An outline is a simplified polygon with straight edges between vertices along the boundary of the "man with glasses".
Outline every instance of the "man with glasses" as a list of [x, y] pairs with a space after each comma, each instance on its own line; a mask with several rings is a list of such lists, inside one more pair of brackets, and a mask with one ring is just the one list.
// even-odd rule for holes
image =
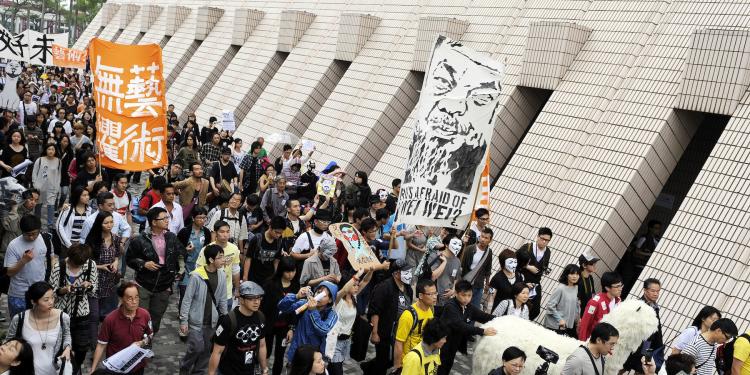
[[619, 337], [619, 332], [615, 327], [608, 323], [598, 323], [593, 328], [589, 339], [586, 346], [580, 345], [566, 360], [560, 375], [600, 375], [605, 374], [605, 357], [612, 352], [618, 341]]
[[264, 335], [265, 327], [265, 321], [259, 310], [264, 293], [263, 289], [256, 283], [249, 281], [243, 281], [239, 288], [240, 300], [239, 305], [228, 314], [221, 317], [213, 339], [213, 348], [208, 367], [208, 375], [214, 375], [218, 373], [225, 375], [256, 374], [257, 365], [260, 365], [262, 375], [268, 374], [268, 362]]
[[643, 295], [640, 299], [654, 309], [658, 322], [658, 326], [657, 331], [652, 334], [648, 339], [644, 341], [641, 347], [633, 353], [630, 356], [626, 361], [623, 368], [626, 370], [632, 370], [638, 373], [642, 373], [643, 369], [641, 361], [642, 354], [642, 349], [653, 349], [653, 358], [657, 373], [664, 362], [664, 347], [661, 318], [660, 317], [660, 307], [657, 302], [659, 298], [661, 289], [661, 284], [659, 280], [654, 278], [647, 278], [643, 284]]
[[128, 266], [135, 270], [135, 280], [138, 285], [138, 291], [140, 298], [140, 306], [148, 310], [153, 320], [153, 327], [154, 333], [158, 332], [162, 318], [166, 310], [179, 267], [178, 256], [185, 254], [185, 248], [178, 239], [176, 234], [168, 231], [170, 216], [166, 209], [159, 207], [152, 207], [147, 214], [149, 228], [133, 238], [129, 243], [126, 257]]
[[594, 327], [601, 321], [603, 317], [609, 313], [620, 304], [623, 285], [622, 279], [620, 275], [614, 272], [605, 272], [601, 278], [601, 283], [603, 292], [596, 294], [588, 303], [585, 307], [583, 315], [579, 324], [578, 335], [579, 340], [586, 341], [592, 334]]
[[718, 345], [727, 343], [734, 337], [738, 335], [738, 329], [733, 321], [727, 318], [721, 318], [712, 323], [708, 331], [702, 333], [695, 337], [691, 343], [683, 349], [681, 353], [694, 356], [697, 370], [697, 375], [711, 375], [715, 373], [716, 367], [715, 359], [716, 359]]
[[[89, 374], [93, 374], [104, 357], [110, 357], [134, 343], [139, 346], [147, 346], [153, 334], [150, 314], [146, 309], [139, 307], [140, 298], [139, 293], [140, 288], [135, 282], [127, 281], [120, 285], [117, 290], [117, 294], [120, 299], [120, 307], [106, 316], [99, 331], [97, 344]], [[129, 374], [142, 375], [147, 361], [143, 359]]]
[[393, 354], [393, 367], [397, 369], [402, 367], [402, 360], [405, 355], [422, 342], [424, 326], [435, 316], [433, 310], [437, 300], [437, 289], [434, 281], [428, 279], [418, 280], [416, 288], [417, 297], [417, 301], [407, 308], [401, 315], [397, 324]]
[[529, 303], [530, 307], [529, 316], [530, 320], [534, 321], [540, 312], [542, 293], [541, 281], [542, 275], [549, 273], [549, 264], [551, 253], [548, 245], [552, 238], [552, 232], [550, 228], [543, 227], [538, 230], [536, 241], [525, 244], [520, 248], [516, 252], [518, 267], [524, 277], [524, 281], [528, 284], [532, 284], [533, 288], [530, 292], [530, 299]]
[[481, 234], [484, 229], [488, 224], [490, 220], [490, 213], [488, 209], [484, 208], [478, 208], [475, 212], [476, 221], [473, 221], [471, 225], [471, 230], [475, 233], [477, 240], [481, 235]]

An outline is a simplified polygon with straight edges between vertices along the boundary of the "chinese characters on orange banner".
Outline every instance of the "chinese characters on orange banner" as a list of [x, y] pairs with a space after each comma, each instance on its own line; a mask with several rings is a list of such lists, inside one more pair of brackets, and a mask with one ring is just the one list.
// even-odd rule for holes
[[85, 69], [86, 61], [88, 55], [86, 50], [82, 50], [67, 48], [53, 43], [52, 48], [53, 65], [61, 67], [72, 68]]
[[140, 171], [167, 165], [166, 145], [166, 110], [161, 49], [157, 44], [145, 45], [122, 45], [94, 38], [89, 46], [90, 65], [93, 77], [94, 95], [97, 105], [97, 144], [103, 166], [130, 171]]

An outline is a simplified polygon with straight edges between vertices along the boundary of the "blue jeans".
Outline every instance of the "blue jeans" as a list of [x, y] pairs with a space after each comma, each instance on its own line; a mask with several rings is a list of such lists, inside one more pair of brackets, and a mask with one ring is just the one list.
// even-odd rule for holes
[[483, 294], [483, 287], [478, 287], [480, 288], [473, 287], [475, 288], [472, 288], [473, 293], [472, 298], [470, 302], [473, 305], [478, 308], [482, 307], [480, 306]]
[[9, 310], [8, 319], [9, 322], [15, 315], [24, 311], [27, 309], [26, 302], [24, 298], [15, 297], [11, 296], [8, 296], [8, 312]]

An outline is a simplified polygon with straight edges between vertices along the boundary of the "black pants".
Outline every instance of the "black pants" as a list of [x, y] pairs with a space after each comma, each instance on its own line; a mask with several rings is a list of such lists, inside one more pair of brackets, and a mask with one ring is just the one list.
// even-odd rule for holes
[[[286, 336], [288, 329], [283, 327], [281, 328], [272, 328], [272, 333], [266, 336], [266, 347], [270, 350], [267, 350], [267, 358], [270, 358], [273, 351], [274, 359], [272, 370], [272, 375], [281, 375], [283, 370], [284, 355], [286, 348], [282, 346], [282, 342]], [[269, 349], [273, 347], [273, 350]]]
[[385, 339], [381, 338], [381, 342], [375, 345], [376, 354], [375, 358], [368, 362], [368, 363], [364, 369], [364, 375], [385, 375], [387, 371], [392, 365], [393, 361], [392, 356], [392, 338]]
[[73, 366], [73, 374], [80, 374], [81, 366], [84, 361], [91, 342], [89, 316], [83, 317], [75, 317], [70, 320], [70, 330], [72, 342], [72, 349], [74, 357], [71, 362]]
[[542, 289], [541, 284], [537, 284], [535, 288], [536, 288], [536, 296], [529, 301], [529, 321], [533, 321], [540, 315], [541, 305], [542, 293]]
[[440, 355], [441, 365], [439, 366], [437, 374], [440, 375], [450, 375], [451, 371], [453, 365], [457, 354], [457, 347], [453, 345], [445, 345], [440, 351]]
[[338, 362], [336, 363], [330, 362], [327, 367], [328, 373], [330, 375], [344, 375], [343, 368], [343, 362]]

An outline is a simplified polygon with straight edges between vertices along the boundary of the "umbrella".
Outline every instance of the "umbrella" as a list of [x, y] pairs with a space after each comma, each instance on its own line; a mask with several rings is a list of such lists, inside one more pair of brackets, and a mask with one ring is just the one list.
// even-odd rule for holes
[[275, 144], [289, 144], [293, 146], [297, 144], [298, 140], [297, 136], [288, 132], [279, 132], [277, 133], [273, 133], [266, 137], [264, 141]]

